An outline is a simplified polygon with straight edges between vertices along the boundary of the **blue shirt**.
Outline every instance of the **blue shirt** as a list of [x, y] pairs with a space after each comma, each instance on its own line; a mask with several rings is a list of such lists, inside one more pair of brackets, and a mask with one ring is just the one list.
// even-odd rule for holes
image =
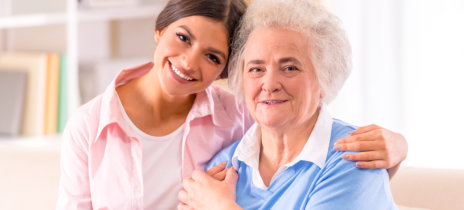
[[243, 138], [223, 150], [214, 157], [207, 166], [207, 169], [227, 160], [227, 167], [233, 166], [238, 170], [239, 178], [236, 189], [236, 202], [244, 209], [300, 209], [323, 210], [354, 209], [358, 210], [397, 209], [391, 194], [387, 171], [383, 169], [360, 169], [356, 167], [355, 162], [345, 161], [340, 157], [346, 152], [334, 151], [333, 146], [336, 140], [347, 136], [356, 128], [340, 120], [332, 119], [323, 105], [320, 112], [315, 126], [301, 153], [295, 160], [279, 169], [272, 179], [268, 188], [263, 184], [258, 170], [259, 160], [260, 132], [257, 125], [252, 126]]

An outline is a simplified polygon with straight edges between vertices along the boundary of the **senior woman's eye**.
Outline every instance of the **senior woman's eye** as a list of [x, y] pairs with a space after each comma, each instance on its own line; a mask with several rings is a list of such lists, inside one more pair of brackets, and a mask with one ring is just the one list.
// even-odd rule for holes
[[255, 73], [262, 72], [262, 69], [257, 67], [253, 67], [249, 69], [250, 74], [251, 73]]
[[296, 71], [299, 69], [295, 66], [285, 66], [284, 69], [286, 71]]

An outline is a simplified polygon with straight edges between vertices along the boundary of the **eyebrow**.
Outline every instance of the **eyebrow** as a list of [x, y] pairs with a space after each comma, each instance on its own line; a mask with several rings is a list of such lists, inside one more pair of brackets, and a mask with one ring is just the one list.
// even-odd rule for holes
[[297, 61], [299, 60], [293, 57], [285, 57], [280, 59], [279, 58], [279, 63], [284, 63], [291, 62], [295, 63], [300, 66], [301, 66], [301, 62]]
[[196, 39], [196, 38], [191, 31], [188, 26], [184, 25], [180, 25], [179, 27], [183, 28], [188, 34], [192, 39]]
[[[226, 57], [225, 53], [217, 49], [210, 47], [206, 49], [216, 54], [218, 54], [225, 60], [227, 60]], [[183, 28], [188, 34], [191, 38], [191, 39], [195, 40], [196, 38], [191, 31], [188, 26], [184, 25], [180, 25], [179, 27]]]
[[[296, 64], [301, 66], [301, 62], [299, 62], [296, 58], [292, 57], [283, 57], [285, 58], [280, 58], [278, 62], [279, 63], [283, 63], [292, 62], [296, 63]], [[246, 63], [246, 65], [255, 64], [263, 64], [265, 63], [264, 60], [254, 59], [256, 60], [250, 60], [250, 61]]]
[[225, 61], [226, 59], [225, 53], [224, 53], [221, 51], [214, 48], [208, 48], [206, 49], [216, 54], [219, 54]]
[[254, 59], [256, 60], [251, 60], [246, 63], [246, 65], [255, 64], [262, 64], [266, 63], [262, 60]]

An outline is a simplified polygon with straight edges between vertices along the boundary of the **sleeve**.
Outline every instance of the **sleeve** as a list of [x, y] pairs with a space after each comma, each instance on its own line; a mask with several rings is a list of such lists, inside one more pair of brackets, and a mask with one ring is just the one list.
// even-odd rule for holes
[[92, 209], [91, 197], [89, 183], [88, 158], [88, 132], [86, 132], [86, 125], [85, 120], [75, 116], [74, 119], [70, 119], [64, 131], [61, 149], [61, 175], [60, 179], [58, 197], [56, 209], [59, 210], [78, 210]]
[[318, 210], [342, 209], [349, 210], [392, 209], [397, 209], [391, 194], [388, 175], [385, 169], [361, 169], [356, 167], [354, 162], [346, 161], [339, 156], [334, 163], [329, 165], [319, 181], [318, 181], [307, 205], [305, 209]]

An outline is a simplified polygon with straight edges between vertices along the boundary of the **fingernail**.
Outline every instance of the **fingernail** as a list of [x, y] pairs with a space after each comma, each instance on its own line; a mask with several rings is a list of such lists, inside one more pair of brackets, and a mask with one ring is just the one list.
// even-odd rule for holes
[[335, 144], [334, 146], [334, 150], [340, 150], [341, 146], [339, 144]]
[[356, 162], [356, 166], [358, 167], [362, 167], [362, 163], [360, 162]]
[[349, 159], [350, 155], [346, 153], [342, 155], [342, 158], [346, 160]]

